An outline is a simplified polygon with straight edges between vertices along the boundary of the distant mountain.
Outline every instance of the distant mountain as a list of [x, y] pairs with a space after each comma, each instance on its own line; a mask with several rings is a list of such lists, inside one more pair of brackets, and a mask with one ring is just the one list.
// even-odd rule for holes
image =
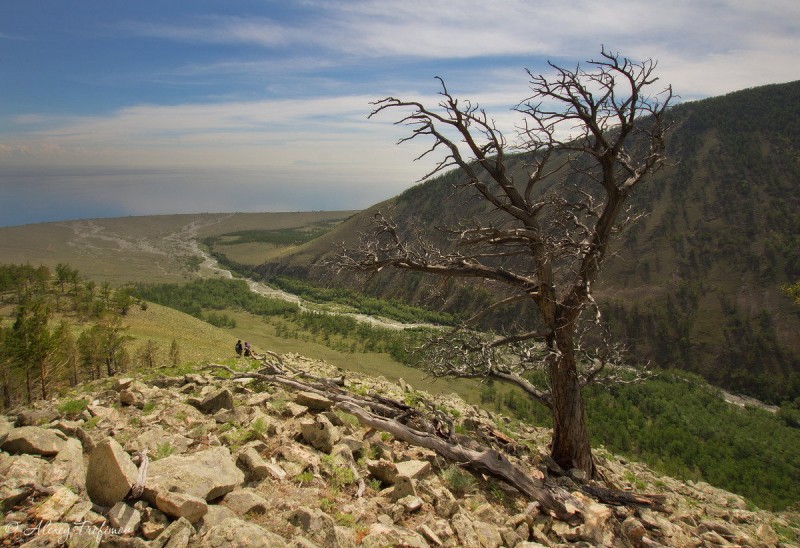
[[[667, 144], [671, 165], [640, 186], [630, 203], [648, 215], [619, 237], [617, 253], [607, 261], [597, 292], [615, 335], [628, 341], [635, 359], [648, 360], [658, 366], [696, 371], [715, 384], [772, 402], [800, 397], [800, 308], [781, 291], [782, 284], [800, 279], [800, 81], [740, 91], [721, 97], [679, 105], [672, 111], [676, 124]], [[335, 275], [319, 265], [340, 241], [352, 247], [376, 210], [389, 211], [401, 226], [417, 221], [431, 239], [447, 243], [435, 227], [454, 223], [455, 219], [489, 214], [484, 203], [452, 189], [460, 174], [454, 171], [414, 187], [395, 198], [357, 214], [331, 232], [256, 268], [267, 277], [289, 275], [327, 284], [356, 286], [370, 293], [429, 305], [452, 312], [472, 309], [488, 301], [483, 288], [398, 272], [384, 272], [361, 282], [348, 275]], [[523, 156], [512, 159], [512, 169], [522, 170]]]

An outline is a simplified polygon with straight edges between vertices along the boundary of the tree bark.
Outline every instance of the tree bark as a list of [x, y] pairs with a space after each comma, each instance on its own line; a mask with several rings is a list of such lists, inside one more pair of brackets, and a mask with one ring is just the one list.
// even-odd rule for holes
[[337, 407], [357, 417], [361, 424], [389, 433], [398, 439], [417, 446], [433, 450], [448, 460], [463, 464], [478, 471], [504, 480], [524, 494], [539, 503], [544, 510], [551, 513], [562, 520], [570, 522], [581, 522], [580, 517], [569, 511], [563, 503], [555, 497], [551, 490], [543, 486], [522, 469], [511, 462], [500, 453], [489, 448], [479, 452], [460, 445], [454, 445], [434, 435], [413, 429], [390, 418], [379, 417], [368, 412], [361, 407], [351, 402], [338, 402]]
[[578, 375], [572, 340], [574, 336], [566, 329], [557, 329], [553, 337], [552, 342], [558, 352], [558, 358], [553, 361], [550, 372], [553, 426], [553, 434], [551, 450], [551, 456], [555, 462], [565, 470], [578, 469], [586, 473], [588, 478], [595, 478], [595, 468], [590, 446], [581, 384]]

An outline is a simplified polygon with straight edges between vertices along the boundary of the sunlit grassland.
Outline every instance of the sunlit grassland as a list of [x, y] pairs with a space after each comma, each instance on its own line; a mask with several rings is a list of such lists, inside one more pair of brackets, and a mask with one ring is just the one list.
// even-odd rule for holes
[[[132, 282], [164, 283], [184, 281], [197, 275], [192, 263], [196, 256], [189, 241], [223, 234], [257, 230], [263, 231], [302, 230], [307, 226], [327, 223], [334, 224], [352, 215], [353, 211], [337, 212], [321, 212], [256, 213], [214, 213], [144, 216], [66, 221], [0, 228], [0, 255], [3, 263], [44, 265], [53, 270], [58, 263], [68, 264], [79, 271], [87, 279], [119, 286]], [[257, 256], [259, 252], [254, 251], [247, 256]]]
[[[423, 390], [432, 394], [446, 394], [455, 393], [471, 404], [479, 404], [482, 385], [479, 381], [464, 379], [437, 379], [430, 377], [422, 370], [399, 363], [387, 353], [377, 352], [347, 352], [336, 350], [320, 342], [315, 341], [311, 333], [301, 333], [297, 339], [276, 335], [276, 324], [285, 320], [272, 317], [266, 318], [245, 312], [227, 310], [226, 313], [236, 320], [237, 328], [229, 331], [236, 336], [231, 340], [240, 339], [250, 342], [257, 351], [269, 350], [281, 354], [294, 353], [322, 361], [346, 371], [352, 371], [373, 376], [382, 376], [389, 380], [396, 381], [401, 378], [417, 390]], [[504, 393], [509, 388], [501, 388], [500, 392]]]
[[128, 327], [127, 334], [134, 338], [131, 345], [134, 349], [144, 341], [151, 340], [158, 346], [161, 352], [161, 362], [166, 362], [167, 353], [172, 341], [177, 341], [180, 351], [181, 361], [199, 365], [228, 358], [234, 355], [233, 349], [236, 341], [236, 333], [217, 328], [203, 321], [173, 309], [148, 302], [146, 311], [134, 306], [125, 317], [125, 323]]

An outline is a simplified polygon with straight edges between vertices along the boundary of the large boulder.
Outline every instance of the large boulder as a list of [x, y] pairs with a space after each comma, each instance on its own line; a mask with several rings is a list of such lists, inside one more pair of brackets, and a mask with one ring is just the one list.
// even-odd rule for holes
[[187, 402], [202, 412], [208, 414], [213, 414], [222, 409], [227, 409], [232, 410], [234, 407], [233, 395], [229, 389], [224, 388], [212, 394], [211, 394], [202, 400], [195, 398], [190, 398]]
[[249, 548], [255, 546], [268, 546], [274, 548], [282, 548], [288, 546], [285, 539], [253, 523], [236, 518], [230, 518], [217, 525], [211, 527], [198, 545], [205, 548]]
[[364, 536], [361, 542], [362, 548], [382, 548], [388, 546], [401, 546], [409, 548], [427, 548], [430, 546], [423, 536], [415, 532], [395, 526], [388, 525], [380, 523], [376, 523], [371, 526], [368, 534]]
[[0, 445], [4, 442], [6, 437], [11, 431], [14, 427], [12, 423], [6, 420], [4, 417], [0, 416]]
[[312, 392], [303, 391], [298, 393], [295, 398], [296, 403], [314, 411], [325, 411], [331, 408], [334, 402], [326, 397]]
[[289, 518], [289, 522], [293, 525], [299, 528], [313, 540], [318, 543], [325, 546], [334, 546], [336, 542], [336, 537], [335, 522], [333, 518], [319, 509], [312, 509], [305, 507], [300, 507], [293, 512]]
[[57, 430], [53, 430], [34, 426], [24, 426], [9, 431], [2, 445], [2, 449], [10, 453], [20, 453], [47, 456], [54, 456], [62, 449], [68, 436]]
[[255, 490], [251, 488], [243, 488], [232, 491], [225, 496], [222, 503], [237, 514], [243, 516], [249, 513], [266, 513], [270, 506], [269, 502], [265, 499]]
[[150, 463], [143, 497], [154, 505], [157, 493], [172, 491], [195, 496], [209, 501], [223, 496], [243, 483], [245, 474], [235, 466], [228, 447], [215, 447], [210, 449], [187, 455], [172, 456]]
[[158, 493], [155, 500], [156, 507], [165, 514], [177, 518], [184, 518], [193, 523], [201, 519], [208, 511], [208, 505], [205, 499], [184, 493], [167, 491]]
[[122, 502], [117, 502], [111, 509], [108, 514], [108, 519], [111, 527], [124, 534], [133, 534], [139, 529], [141, 522], [141, 513], [132, 507]]
[[48, 469], [44, 479], [44, 484], [52, 486], [64, 485], [77, 492], [83, 492], [86, 482], [86, 468], [84, 464], [82, 444], [76, 438], [69, 438], [64, 444], [62, 450], [58, 453]]
[[168, 445], [173, 454], [185, 453], [192, 443], [192, 439], [173, 432], [167, 432], [160, 426], [156, 425], [148, 429], [129, 441], [125, 445], [125, 450], [129, 452], [142, 451], [146, 450], [151, 455], [157, 454], [162, 446]]
[[502, 538], [497, 528], [490, 524], [475, 519], [468, 514], [462, 511], [455, 514], [451, 520], [451, 525], [458, 537], [460, 542], [460, 546], [467, 548], [497, 548], [502, 545]]
[[86, 474], [86, 490], [91, 500], [100, 506], [111, 507], [123, 500], [137, 479], [138, 470], [129, 457], [117, 441], [109, 437], [107, 440], [97, 445], [90, 457]]
[[316, 415], [313, 420], [309, 420], [301, 422], [301, 432], [304, 440], [317, 449], [325, 453], [330, 453], [332, 449], [341, 439], [341, 434], [338, 428], [333, 425], [324, 415]]

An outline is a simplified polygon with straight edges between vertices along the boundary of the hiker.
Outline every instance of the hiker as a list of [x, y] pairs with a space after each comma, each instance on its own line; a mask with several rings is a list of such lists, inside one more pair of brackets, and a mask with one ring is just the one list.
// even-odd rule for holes
[[251, 348], [249, 342], [245, 342], [244, 345], [244, 356], [247, 357], [251, 357], [252, 351], [251, 353]]
[[241, 340], [238, 340], [235, 346], [235, 350], [238, 357], [241, 358], [243, 353], [243, 349], [242, 342]]

